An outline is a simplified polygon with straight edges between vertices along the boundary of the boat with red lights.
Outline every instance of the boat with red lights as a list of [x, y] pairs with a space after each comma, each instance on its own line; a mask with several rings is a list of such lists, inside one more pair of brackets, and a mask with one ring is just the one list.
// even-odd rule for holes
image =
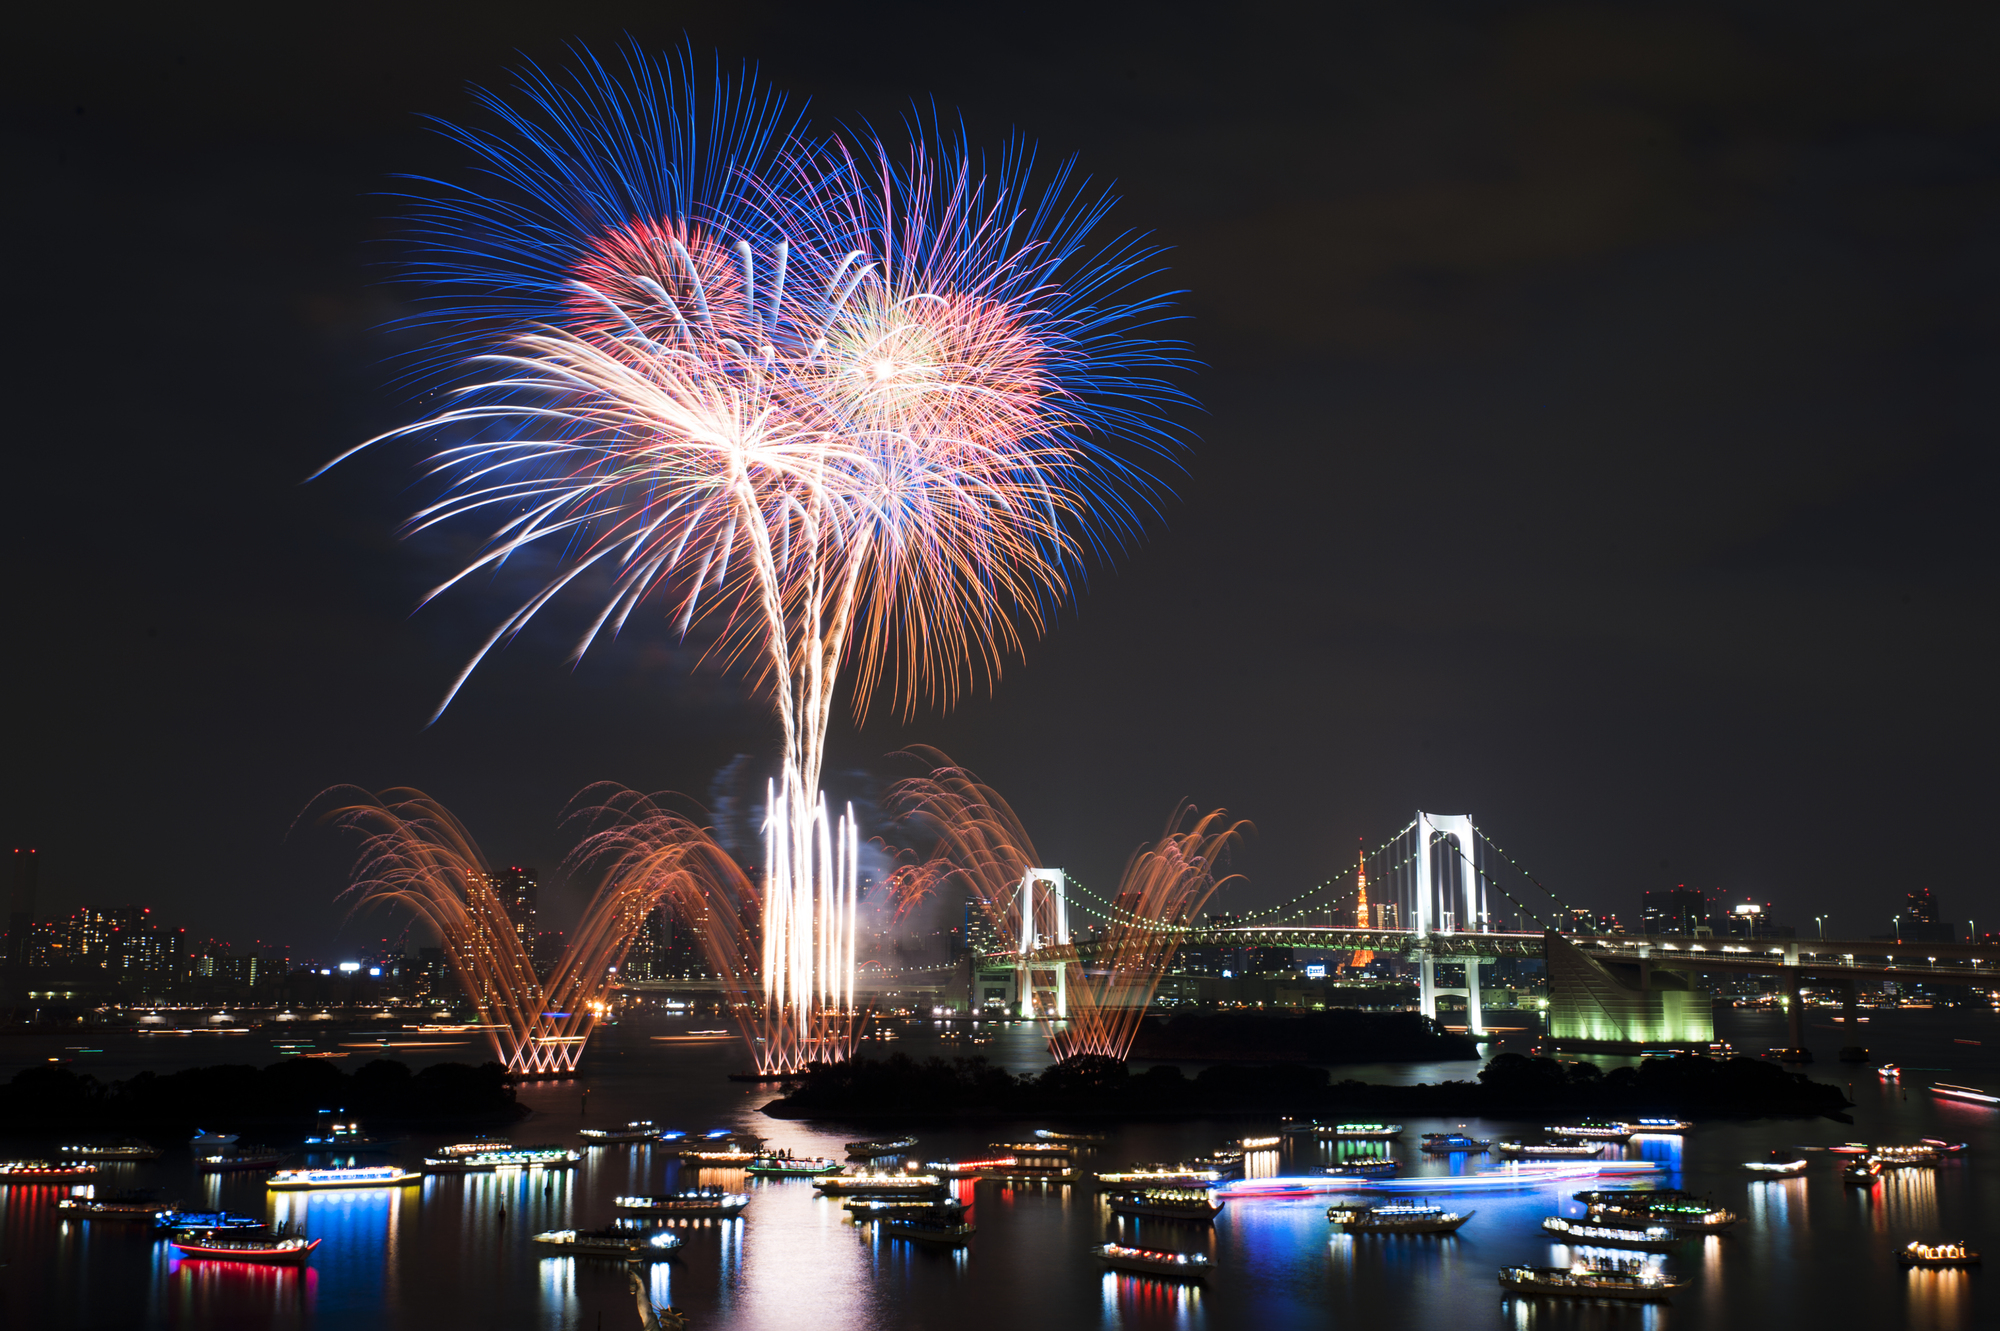
[[1929, 1089], [1935, 1095], [1965, 1103], [1989, 1107], [2000, 1107], [2000, 1096], [1975, 1088], [1943, 1083], [1933, 1083]]
[[0, 1162], [0, 1185], [92, 1180], [100, 1173], [100, 1166], [94, 1163], [71, 1161], [22, 1160]]
[[184, 1259], [221, 1260], [270, 1265], [302, 1266], [322, 1240], [287, 1234], [256, 1237], [212, 1232], [168, 1240]]
[[1920, 1144], [1939, 1154], [1956, 1154], [1965, 1152], [1969, 1147], [1969, 1143], [1965, 1142], [1950, 1143], [1941, 1139], [1931, 1138], [1920, 1138]]
[[1090, 1251], [1110, 1269], [1185, 1282], [1203, 1282], [1214, 1266], [1205, 1254], [1143, 1248], [1108, 1243], [1093, 1247]]

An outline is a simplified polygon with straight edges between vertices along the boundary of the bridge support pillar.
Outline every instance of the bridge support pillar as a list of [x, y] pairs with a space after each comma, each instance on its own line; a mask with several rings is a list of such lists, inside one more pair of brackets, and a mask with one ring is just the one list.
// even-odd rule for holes
[[1435, 977], [1434, 960], [1427, 950], [1419, 954], [1419, 998], [1420, 1010], [1425, 1017], [1435, 1020], [1437, 1016], [1437, 994]]
[[1861, 1043], [1857, 1027], [1857, 985], [1851, 977], [1842, 981], [1843, 1005], [1843, 1025], [1845, 1029], [1846, 1043], [1857, 1045]]
[[1483, 1021], [1479, 972], [1481, 962], [1485, 959], [1474, 956], [1465, 958], [1466, 1009], [1466, 1033], [1471, 1036], [1481, 1036], [1486, 1033]]
[[1784, 991], [1786, 999], [1788, 1022], [1788, 1048], [1804, 1048], [1804, 1015], [1801, 991], [1801, 972], [1798, 966], [1790, 965], [1783, 968]]

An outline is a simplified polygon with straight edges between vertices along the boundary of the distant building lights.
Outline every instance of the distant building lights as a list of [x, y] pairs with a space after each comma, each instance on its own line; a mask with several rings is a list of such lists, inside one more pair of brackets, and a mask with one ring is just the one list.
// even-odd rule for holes
[[1325, 979], [1328, 973], [1327, 966], [1323, 964], [1314, 964], [1304, 967], [1304, 973], [1307, 978], [1318, 979]]
[[361, 969], [360, 962], [343, 962], [338, 964], [338, 969], [344, 973], [353, 974]]

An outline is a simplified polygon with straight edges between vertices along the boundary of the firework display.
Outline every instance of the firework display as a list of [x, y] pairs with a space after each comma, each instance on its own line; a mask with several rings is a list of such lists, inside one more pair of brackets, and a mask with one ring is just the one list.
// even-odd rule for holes
[[700, 96], [692, 72], [631, 53], [620, 76], [595, 63], [570, 82], [531, 70], [517, 99], [482, 96], [504, 129], [451, 131], [508, 188], [490, 195], [446, 188], [419, 207], [420, 275], [440, 289], [441, 355], [472, 353], [449, 407], [368, 443], [421, 435], [443, 439], [430, 464], [444, 491], [410, 520], [412, 532], [467, 520], [491, 525], [486, 548], [432, 594], [533, 551], [559, 570], [498, 626], [446, 692], [445, 706], [489, 653], [571, 589], [597, 598], [575, 654], [624, 629], [642, 602], [657, 602], [680, 634], [706, 633], [709, 653], [743, 671], [774, 703], [782, 739], [778, 776], [769, 784], [759, 928], [759, 998], [790, 1033], [759, 1060], [782, 1068], [852, 1047], [859, 834], [850, 813], [835, 817], [820, 787], [826, 731], [844, 666], [853, 665], [856, 712], [883, 688], [907, 708], [926, 698], [948, 705], [967, 683], [990, 678], [1065, 598], [1085, 559], [1131, 536], [1154, 488], [1141, 460], [1173, 449], [1160, 414], [1180, 352], [1149, 334], [1165, 300], [1132, 292], [1157, 251], [1129, 235], [1086, 249], [1111, 200], [1074, 186], [1066, 165], [1038, 185], [1028, 147], [1011, 143], [990, 172], [964, 139], [920, 130], [902, 154], [872, 136], [807, 138], [773, 95], [744, 80]]

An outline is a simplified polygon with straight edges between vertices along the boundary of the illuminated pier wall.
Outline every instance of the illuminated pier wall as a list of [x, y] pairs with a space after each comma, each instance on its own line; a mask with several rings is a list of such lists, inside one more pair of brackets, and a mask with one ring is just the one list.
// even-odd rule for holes
[[1686, 974], [1659, 969], [1648, 960], [1633, 962], [1603, 962], [1585, 953], [1560, 934], [1546, 934], [1550, 1037], [1558, 1049], [1628, 1052], [1665, 1046], [1704, 1046], [1714, 1040], [1712, 998], [1707, 990], [1696, 987]]

